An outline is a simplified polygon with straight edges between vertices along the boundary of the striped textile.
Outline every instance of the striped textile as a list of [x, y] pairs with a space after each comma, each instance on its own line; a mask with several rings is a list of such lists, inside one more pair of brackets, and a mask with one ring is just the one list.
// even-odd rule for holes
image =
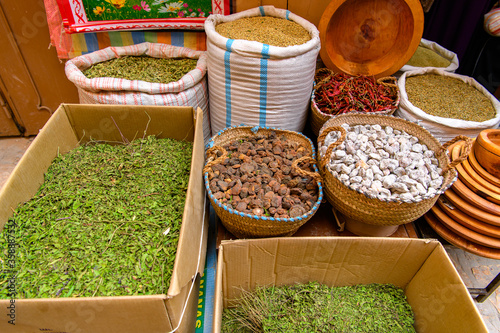
[[82, 55], [103, 49], [110, 46], [120, 47], [132, 45], [145, 42], [168, 44], [175, 46], [188, 48], [193, 50], [206, 51], [206, 34], [202, 31], [130, 31], [126, 32], [118, 31], [112, 31], [108, 32], [84, 33], [75, 34], [71, 34], [72, 45], [71, 49], [68, 53], [69, 59]]
[[486, 14], [485, 13], [484, 22], [484, 27], [485, 29], [490, 35], [499, 37], [500, 35], [500, 6], [499, 8], [495, 8], [490, 11]]

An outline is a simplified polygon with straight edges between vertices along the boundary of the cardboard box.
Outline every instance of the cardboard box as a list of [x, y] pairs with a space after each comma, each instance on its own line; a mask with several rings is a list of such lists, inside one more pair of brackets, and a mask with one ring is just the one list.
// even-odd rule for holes
[[[208, 206], [202, 176], [204, 160], [203, 119], [202, 110], [188, 107], [130, 106], [62, 104], [49, 120], [27, 150], [0, 192], [0, 224], [2, 228], [19, 203], [29, 200], [36, 192], [43, 181], [44, 174], [57, 154], [62, 154], [92, 139], [123, 142], [122, 135], [130, 141], [145, 135], [156, 135], [161, 138], [186, 139], [194, 142], [191, 170], [174, 270], [167, 295], [36, 299], [0, 300], [0, 332], [38, 332], [42, 331], [63, 332], [168, 332], [180, 325], [179, 332], [194, 332], [198, 296], [199, 276], [203, 271], [206, 254], [208, 223]], [[14, 319], [15, 326], [7, 322]]]
[[340, 286], [375, 283], [391, 283], [404, 289], [409, 303], [415, 313], [415, 327], [417, 332], [487, 332], [486, 327], [468, 291], [441, 244], [435, 240], [391, 238], [347, 237], [294, 237], [228, 241], [220, 243], [215, 295], [214, 324], [214, 332], [220, 332], [222, 310], [238, 297], [242, 290], [252, 290], [257, 286], [278, 285], [289, 285], [314, 281], [331, 286]]

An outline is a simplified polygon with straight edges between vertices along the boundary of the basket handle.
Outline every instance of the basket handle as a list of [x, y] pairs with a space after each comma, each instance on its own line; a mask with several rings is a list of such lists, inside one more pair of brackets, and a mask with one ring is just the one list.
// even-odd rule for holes
[[333, 149], [343, 143], [346, 137], [347, 133], [345, 129], [343, 127], [339, 126], [332, 126], [325, 128], [318, 137], [318, 147], [321, 147], [323, 144], [325, 139], [330, 132], [335, 131], [340, 131], [341, 133], [340, 139], [339, 137], [336, 142], [334, 142], [328, 146], [327, 150], [323, 157], [324, 158], [320, 158], [320, 168], [324, 170], [326, 166], [328, 160], [330, 159]]
[[[377, 83], [382, 85], [391, 87], [396, 88], [397, 88], [397, 84], [394, 82], [397, 82], [396, 78], [391, 76], [386, 76], [388, 77], [382, 77], [376, 80]], [[391, 81], [392, 82], [387, 82], [387, 81]]]
[[447, 150], [447, 148], [456, 142], [460, 141], [464, 141], [464, 144], [462, 148], [459, 156], [442, 169], [442, 175], [450, 170], [455, 168], [459, 164], [466, 160], [471, 151], [473, 144], [473, 139], [469, 137], [463, 135], [459, 135], [451, 140], [443, 144], [438, 154], [444, 154]]
[[331, 69], [325, 68], [318, 68], [320, 69], [316, 70], [315, 77], [320, 73], [324, 72], [328, 74], [319, 82], [313, 87], [313, 90], [315, 90], [322, 86], [324, 84], [330, 81], [334, 74], [335, 74]]
[[[206, 150], [207, 161], [205, 166], [203, 170], [203, 173], [209, 172], [209, 171], [213, 165], [218, 164], [222, 162], [227, 158], [228, 154], [226, 150], [223, 147], [219, 146], [214, 146]], [[223, 152], [221, 156], [217, 158], [217, 152], [219, 151]]]
[[299, 163], [304, 162], [315, 163], [316, 161], [315, 159], [309, 156], [303, 156], [303, 157], [296, 159], [292, 164], [292, 169], [297, 173], [302, 176], [307, 176], [313, 178], [316, 182], [321, 182], [321, 176], [316, 172], [312, 172], [301, 169], [298, 165]]

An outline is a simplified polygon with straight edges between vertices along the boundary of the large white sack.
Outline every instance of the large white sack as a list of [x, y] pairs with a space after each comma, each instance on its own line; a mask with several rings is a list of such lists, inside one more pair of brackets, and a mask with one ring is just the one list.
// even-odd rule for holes
[[[65, 64], [65, 71], [67, 78], [75, 84], [78, 90], [80, 103], [85, 104], [151, 105], [166, 106], [189, 106], [203, 109], [204, 125], [204, 138], [207, 143], [211, 136], [206, 71], [207, 73], [207, 57], [205, 51], [198, 51], [166, 44], [145, 42], [139, 44], [121, 47], [110, 47], [71, 59]], [[130, 80], [115, 78], [97, 78], [89, 79], [81, 72], [97, 63], [127, 55], [134, 56], [148, 56], [158, 58], [187, 58], [198, 59], [196, 68], [185, 75], [178, 81], [169, 83], [154, 83], [137, 80]]]
[[[450, 63], [448, 66], [443, 68], [441, 66], [439, 69], [449, 72], [454, 72], [459, 66], [459, 60], [457, 54], [443, 47], [437, 43], [432, 41], [427, 40], [422, 38], [419, 45], [420, 47], [424, 47], [433, 51], [437, 54], [446, 59], [450, 61]], [[419, 70], [423, 68], [414, 66], [413, 66], [406, 64], [400, 70], [400, 72], [404, 72], [408, 71]]]
[[[425, 68], [423, 69], [406, 72], [398, 79], [398, 86], [401, 97], [398, 110], [396, 110], [395, 115], [410, 121], [416, 122], [428, 130], [432, 134], [443, 144], [459, 135], [463, 135], [474, 138], [484, 129], [493, 128], [497, 128], [500, 123], [500, 102], [486, 89], [473, 78], [433, 68]], [[423, 74], [435, 74], [453, 77], [475, 87], [491, 101], [496, 112], [496, 116], [492, 119], [482, 122], [467, 121], [459, 119], [446, 118], [434, 116], [427, 113], [415, 106], [409, 101], [405, 86], [406, 78], [416, 75], [421, 75]], [[474, 110], [469, 110], [469, 112], [474, 112]]]
[[[243, 124], [279, 128], [295, 131], [302, 131], [306, 123], [320, 43], [319, 32], [313, 24], [287, 10], [274, 8], [273, 6], [263, 6], [227, 16], [219, 15], [210, 15], [205, 22], [205, 31], [207, 35], [208, 74], [212, 135], [226, 128]], [[241, 17], [272, 16], [292, 20], [310, 32], [311, 40], [301, 45], [282, 47], [271, 46], [253, 41], [228, 39], [215, 32], [215, 26], [220, 23], [236, 20]]]

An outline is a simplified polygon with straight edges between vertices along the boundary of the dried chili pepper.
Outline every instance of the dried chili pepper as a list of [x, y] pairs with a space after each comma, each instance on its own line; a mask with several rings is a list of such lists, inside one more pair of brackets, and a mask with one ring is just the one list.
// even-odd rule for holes
[[398, 96], [398, 92], [394, 77], [387, 77], [376, 80], [372, 77], [361, 75], [353, 76], [342, 73], [335, 73], [329, 69], [325, 68], [321, 68], [316, 72], [315, 79], [317, 83], [315, 87], [314, 101], [321, 112], [331, 115], [336, 115], [351, 112], [386, 112], [396, 108], [399, 100]]

